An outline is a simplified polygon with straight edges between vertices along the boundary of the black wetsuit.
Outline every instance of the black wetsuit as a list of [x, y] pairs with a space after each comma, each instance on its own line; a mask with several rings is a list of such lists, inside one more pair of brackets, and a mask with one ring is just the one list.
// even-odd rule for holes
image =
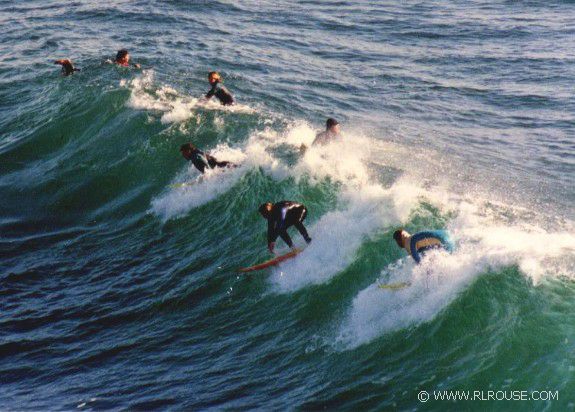
[[230, 161], [217, 161], [217, 159], [212, 156], [201, 151], [197, 149], [192, 155], [191, 159], [189, 159], [200, 172], [204, 174], [206, 167], [212, 169], [216, 167], [228, 167], [233, 165]]
[[312, 242], [302, 222], [306, 218], [307, 210], [305, 206], [299, 203], [290, 201], [281, 201], [272, 206], [271, 214], [268, 220], [268, 244], [275, 242], [278, 236], [282, 238], [290, 248], [293, 247], [293, 243], [287, 231], [287, 228], [294, 225], [307, 242], [308, 243]]
[[214, 96], [224, 105], [232, 105], [234, 102], [233, 96], [230, 93], [225, 87], [221, 85], [219, 81], [216, 81], [212, 86], [211, 90], [206, 94], [206, 98], [210, 98]]
[[61, 69], [62, 73], [62, 75], [67, 76], [72, 74], [77, 71], [80, 71], [80, 69], [73, 66], [71, 62], [67, 61], [68, 62], [60, 63], [62, 67]]

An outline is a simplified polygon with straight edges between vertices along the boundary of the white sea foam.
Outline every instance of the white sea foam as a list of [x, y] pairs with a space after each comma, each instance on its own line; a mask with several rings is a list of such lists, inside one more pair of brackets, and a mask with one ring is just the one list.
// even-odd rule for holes
[[[341, 188], [338, 194], [339, 208], [326, 214], [308, 228], [311, 237], [315, 239], [298, 258], [286, 262], [274, 270], [270, 280], [275, 291], [281, 293], [290, 292], [312, 284], [324, 283], [346, 268], [353, 260], [364, 239], [385, 227], [399, 220], [389, 191], [371, 181], [368, 163], [370, 152], [370, 140], [365, 137], [348, 135], [329, 145], [308, 147], [300, 161], [290, 171], [296, 179], [305, 175], [317, 180], [327, 178], [340, 182]], [[298, 135], [288, 135], [285, 140], [293, 144], [313, 142], [314, 133], [302, 126], [294, 129], [298, 131]]]
[[245, 162], [246, 156], [241, 150], [231, 148], [224, 145], [220, 145], [211, 152], [218, 158], [227, 160], [240, 166], [235, 168], [225, 168], [207, 169], [203, 175], [191, 164], [187, 165], [184, 171], [180, 173], [169, 187], [167, 191], [157, 198], [152, 200], [151, 211], [165, 220], [182, 216], [190, 210], [213, 200], [225, 193], [239, 181], [249, 167]]
[[[492, 213], [488, 213], [479, 206], [482, 202], [477, 199], [473, 202], [463, 201], [457, 205], [456, 217], [450, 222], [449, 230], [459, 244], [455, 254], [435, 253], [424, 260], [421, 265], [416, 265], [407, 257], [383, 270], [380, 280], [363, 290], [354, 298], [349, 314], [340, 327], [337, 342], [347, 348], [352, 348], [365, 343], [385, 333], [430, 320], [442, 311], [471, 283], [479, 276], [489, 271], [495, 271], [514, 265], [536, 285], [546, 276], [575, 278], [575, 234], [570, 227], [562, 231], [546, 231], [525, 221], [512, 225], [499, 223]], [[378, 285], [382, 283], [395, 283], [409, 282], [411, 286], [398, 290], [381, 289]]]
[[[235, 104], [231, 106], [223, 106], [214, 99], [207, 100], [202, 97], [192, 97], [183, 95], [178, 91], [167, 85], [157, 86], [154, 81], [154, 74], [153, 70], [144, 70], [141, 75], [131, 80], [121, 82], [121, 86], [127, 87], [132, 91], [127, 105], [132, 108], [142, 110], [156, 111], [161, 113], [161, 122], [166, 124], [180, 122], [184, 121], [194, 116], [195, 110], [199, 108], [206, 110], [216, 110], [225, 112], [240, 113], [252, 113], [255, 111], [250, 107], [243, 104]], [[223, 121], [219, 119], [220, 123]]]

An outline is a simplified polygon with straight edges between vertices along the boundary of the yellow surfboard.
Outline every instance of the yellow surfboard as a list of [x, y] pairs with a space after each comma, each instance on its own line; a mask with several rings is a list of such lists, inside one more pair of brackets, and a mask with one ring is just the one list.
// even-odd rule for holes
[[397, 282], [399, 283], [383, 284], [378, 285], [380, 289], [395, 290], [403, 289], [403, 288], [411, 286], [411, 283], [409, 282]]

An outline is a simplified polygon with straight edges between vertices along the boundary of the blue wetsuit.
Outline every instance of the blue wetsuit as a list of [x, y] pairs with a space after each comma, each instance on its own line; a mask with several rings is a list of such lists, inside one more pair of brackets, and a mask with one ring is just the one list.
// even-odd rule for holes
[[445, 230], [430, 230], [416, 233], [410, 237], [409, 242], [406, 248], [409, 253], [417, 263], [419, 263], [427, 251], [435, 249], [443, 249], [451, 253], [454, 248], [454, 246]]

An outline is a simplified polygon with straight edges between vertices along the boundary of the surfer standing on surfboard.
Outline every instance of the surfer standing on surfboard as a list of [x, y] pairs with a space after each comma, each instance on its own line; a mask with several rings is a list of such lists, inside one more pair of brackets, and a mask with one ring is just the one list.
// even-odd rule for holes
[[284, 200], [273, 204], [269, 202], [262, 204], [259, 208], [259, 212], [268, 222], [268, 234], [267, 232], [268, 248], [274, 254], [275, 241], [279, 235], [290, 248], [294, 247], [293, 243], [287, 231], [290, 226], [295, 226], [308, 244], [313, 240], [308, 235], [307, 231], [302, 222], [306, 218], [307, 210], [304, 205], [296, 202]]
[[235, 167], [236, 165], [228, 161], [219, 161], [214, 157], [209, 154], [204, 153], [191, 143], [188, 143], [181, 145], [180, 150], [182, 154], [185, 159], [191, 161], [196, 168], [203, 174], [206, 168], [211, 169], [218, 167]]
[[453, 250], [453, 245], [446, 231], [442, 230], [432, 230], [419, 232], [412, 235], [404, 229], [399, 229], [394, 232], [393, 237], [400, 248], [404, 248], [413, 259], [418, 263], [420, 263], [426, 252], [433, 249], [443, 249], [451, 253]]

